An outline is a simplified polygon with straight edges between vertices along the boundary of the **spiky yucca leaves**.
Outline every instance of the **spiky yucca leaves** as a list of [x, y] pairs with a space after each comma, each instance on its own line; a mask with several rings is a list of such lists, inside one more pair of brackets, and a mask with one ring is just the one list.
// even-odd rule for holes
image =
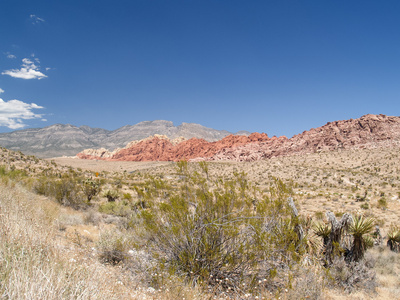
[[388, 241], [387, 242], [387, 246], [390, 247], [390, 250], [396, 252], [400, 252], [400, 229], [399, 227], [392, 224], [387, 234]]
[[103, 192], [103, 196], [107, 198], [108, 202], [115, 202], [117, 198], [118, 199], [120, 195], [118, 191], [113, 189], [108, 189]]
[[313, 228], [316, 235], [322, 237], [323, 239], [323, 244], [326, 248], [326, 246], [328, 242], [329, 236], [331, 232], [331, 228], [330, 228], [329, 224], [323, 223], [318, 223], [314, 225], [314, 228]]
[[100, 187], [100, 181], [98, 180], [87, 179], [82, 182], [82, 188], [83, 192], [86, 196], [87, 197], [87, 201], [90, 202], [93, 197], [99, 194], [101, 188]]
[[353, 217], [353, 221], [349, 225], [349, 232], [354, 238], [350, 256], [348, 260], [357, 262], [361, 260], [364, 256], [367, 244], [365, 240], [364, 235], [371, 233], [374, 227], [375, 219], [369, 217], [365, 217], [361, 215]]

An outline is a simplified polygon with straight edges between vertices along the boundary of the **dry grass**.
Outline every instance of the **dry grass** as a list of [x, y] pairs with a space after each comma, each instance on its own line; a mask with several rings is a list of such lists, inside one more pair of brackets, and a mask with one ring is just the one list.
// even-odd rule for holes
[[[155, 269], [151, 258], [145, 250], [145, 241], [137, 238], [141, 230], [139, 222], [132, 225], [133, 229], [126, 230], [126, 221], [119, 217], [102, 214], [96, 211], [96, 205], [106, 204], [106, 199], [99, 197], [93, 200], [92, 210], [77, 211], [59, 205], [43, 197], [38, 196], [15, 184], [15, 179], [0, 182], [0, 299], [189, 299], [215, 299], [213, 295], [206, 292], [198, 286], [194, 287], [180, 278], [160, 273]], [[400, 220], [399, 194], [400, 190], [400, 149], [360, 149], [277, 158], [251, 163], [217, 162], [209, 164], [210, 177], [230, 178], [234, 170], [247, 172], [249, 179], [261, 190], [268, 189], [273, 177], [282, 178], [286, 183], [295, 182], [294, 189], [301, 213], [313, 216], [315, 220], [329, 210], [338, 213], [348, 212], [352, 213], [361, 212], [374, 217], [379, 221], [384, 236], [391, 223], [399, 224]], [[280, 294], [281, 299], [400, 299], [400, 255], [389, 251], [385, 245], [369, 250], [369, 259], [376, 262], [374, 268], [378, 285], [376, 293], [357, 289], [350, 294], [340, 287], [328, 288], [322, 270], [304, 266], [304, 271], [300, 270], [291, 290]], [[92, 176], [94, 172], [115, 172], [105, 176], [108, 184], [115, 186], [120, 185], [121, 192], [133, 194], [132, 204], [138, 200], [137, 194], [132, 188], [132, 179], [128, 176], [138, 174], [159, 176], [169, 180], [176, 180], [175, 164], [159, 162], [150, 163], [87, 161], [63, 158], [55, 160], [64, 166], [3, 150], [0, 162], [35, 175], [52, 168], [58, 172], [71, 170], [70, 166], [83, 169], [82, 173]], [[116, 248], [124, 261], [111, 266], [112, 261], [106, 259]], [[275, 299], [275, 295], [265, 291], [258, 299]], [[379, 199], [386, 198], [387, 208], [379, 206]], [[215, 298], [228, 299], [229, 295], [219, 294]], [[368, 204], [368, 209], [361, 209], [362, 204]], [[366, 198], [360, 200], [367, 192]], [[256, 299], [249, 295], [248, 299]]]
[[13, 186], [0, 183], [0, 215], [0, 298], [7, 299], [119, 299], [128, 297], [129, 293], [118, 285], [114, 275], [109, 272], [106, 267], [94, 260], [87, 259], [69, 245], [65, 247], [58, 236], [53, 221], [58, 217], [59, 207], [54, 203], [36, 196], [17, 186]]
[[[199, 288], [194, 288], [184, 282], [179, 278], [170, 277], [164, 285], [155, 287], [141, 284], [145, 276], [151, 284], [151, 279], [159, 275], [152, 272], [146, 253], [139, 250], [129, 250], [129, 244], [125, 235], [114, 226], [104, 225], [96, 228], [97, 232], [92, 233], [97, 242], [91, 243], [82, 238], [85, 230], [89, 232], [87, 225], [80, 223], [85, 220], [86, 213], [73, 211], [69, 208], [65, 208], [43, 197], [38, 196], [12, 182], [0, 180], [0, 299], [163, 299], [167, 300], [178, 299], [203, 299], [207, 295]], [[121, 250], [126, 256], [126, 266], [102, 264], [98, 258], [113, 249], [113, 243], [120, 238], [124, 238]]]

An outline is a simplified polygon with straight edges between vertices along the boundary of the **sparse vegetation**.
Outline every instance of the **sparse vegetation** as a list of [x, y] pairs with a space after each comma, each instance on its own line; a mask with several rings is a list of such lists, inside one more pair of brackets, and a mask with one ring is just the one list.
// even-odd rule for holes
[[[28, 293], [21, 285], [24, 280], [32, 280], [31, 292], [46, 298], [50, 291], [41, 275], [33, 272], [41, 264], [44, 275], [58, 277], [49, 279], [60, 289], [68, 285], [71, 292], [78, 279], [87, 284], [69, 295], [55, 291], [58, 298], [82, 298], [95, 288], [92, 298], [134, 298], [143, 294], [157, 299], [252, 298], [322, 298], [326, 295], [341, 293], [342, 298], [351, 297], [352, 293], [365, 293], [385, 297], [386, 290], [399, 294], [395, 273], [400, 269], [400, 262], [397, 258], [400, 246], [398, 198], [400, 182], [398, 156], [395, 152], [366, 150], [357, 152], [321, 153], [296, 157], [276, 158], [255, 163], [177, 163], [149, 164], [138, 172], [117, 172], [97, 170], [75, 169], [3, 149], [6, 153], [0, 165], [0, 183], [17, 204], [34, 202], [36, 206], [22, 204], [26, 221], [39, 219], [34, 233], [44, 234], [41, 244], [35, 242], [16, 247], [1, 235], [0, 263], [7, 262], [0, 270], [0, 294], [17, 298], [20, 293]], [[25, 269], [13, 261], [22, 247], [28, 255], [18, 263], [32, 265], [26, 274], [20, 274], [19, 281], [11, 276], [8, 267]], [[376, 224], [382, 227], [385, 247], [377, 246], [370, 250], [377, 238], [372, 231]], [[2, 233], [7, 231], [13, 218], [0, 219]], [[111, 284], [97, 278], [110, 274], [116, 280]], [[12, 212], [9, 206], [3, 204], [1, 196], [1, 215]], [[59, 281], [70, 273], [81, 272], [67, 282]], [[72, 260], [79, 260], [88, 272], [82, 272]], [[33, 279], [37, 278], [43, 284], [41, 292]], [[31, 195], [27, 189], [54, 201]], [[327, 220], [323, 217], [328, 210], [332, 212]], [[40, 257], [40, 251], [53, 254]], [[69, 246], [60, 250], [60, 244]], [[392, 264], [386, 270], [384, 264]], [[291, 205], [289, 196], [295, 200]], [[46, 232], [39, 228], [49, 228]]]

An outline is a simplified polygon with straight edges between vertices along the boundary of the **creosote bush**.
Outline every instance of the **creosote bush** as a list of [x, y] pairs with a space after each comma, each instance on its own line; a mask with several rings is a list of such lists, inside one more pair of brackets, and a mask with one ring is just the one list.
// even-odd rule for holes
[[148, 209], [141, 210], [141, 216], [146, 232], [149, 236], [150, 250], [165, 270], [171, 273], [186, 277], [191, 283], [212, 286], [214, 290], [224, 291], [228, 290], [239, 295], [244, 292], [256, 293], [268, 286], [272, 290], [290, 285], [290, 272], [292, 265], [301, 261], [305, 254], [311, 250], [313, 244], [307, 240], [308, 235], [304, 234], [301, 224], [305, 222], [296, 214], [287, 202], [292, 191], [279, 180], [275, 180], [275, 186], [267, 193], [260, 192], [249, 184], [245, 173], [234, 173], [234, 180], [227, 181], [221, 180], [215, 186], [195, 171], [192, 175], [188, 170], [187, 162], [179, 162], [177, 171], [183, 182], [182, 189], [170, 190], [170, 195]]
[[38, 194], [53, 198], [55, 200], [59, 203], [66, 206], [70, 206], [75, 208], [79, 208], [85, 205], [84, 199], [85, 197], [79, 185], [79, 180], [75, 176], [71, 176], [67, 174], [60, 178], [57, 178], [42, 176], [37, 179], [33, 186], [34, 191]]

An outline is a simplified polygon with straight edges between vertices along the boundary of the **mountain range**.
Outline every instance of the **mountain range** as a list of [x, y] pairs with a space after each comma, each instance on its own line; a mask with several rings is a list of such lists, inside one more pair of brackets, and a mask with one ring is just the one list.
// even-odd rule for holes
[[247, 136], [230, 135], [212, 142], [197, 138], [171, 140], [166, 136], [157, 135], [138, 141], [132, 142], [122, 149], [118, 149], [111, 152], [104, 149], [87, 149], [77, 155], [79, 158], [126, 161], [169, 161], [190, 160], [194, 161], [205, 160], [216, 161], [220, 160], [251, 161], [274, 157], [346, 149], [389, 147], [400, 145], [400, 117], [394, 117], [382, 115], [373, 115], [369, 114], [358, 119], [354, 119], [330, 122], [323, 126], [305, 131], [289, 139], [285, 136], [269, 138], [267, 134], [253, 133]]
[[[172, 139], [179, 137], [183, 137], [189, 139], [194, 137], [203, 139], [212, 142], [231, 134], [230, 132], [223, 130], [218, 130], [205, 127], [199, 124], [191, 123], [183, 123], [178, 126], [174, 126], [173, 122], [161, 120], [139, 122], [137, 125], [128, 125], [112, 131], [100, 128], [92, 128], [88, 126], [82, 126], [78, 127], [70, 124], [57, 124], [42, 128], [36, 128], [20, 130], [7, 133], [0, 133], [0, 146], [13, 150], [20, 151], [26, 154], [46, 158], [64, 156], [73, 156], [85, 149], [90, 148], [98, 148], [103, 147], [111, 150], [117, 148], [121, 148], [127, 145], [130, 141], [140, 140], [156, 134], [164, 135]], [[249, 134], [247, 131], [243, 131], [236, 134], [245, 135]]]

